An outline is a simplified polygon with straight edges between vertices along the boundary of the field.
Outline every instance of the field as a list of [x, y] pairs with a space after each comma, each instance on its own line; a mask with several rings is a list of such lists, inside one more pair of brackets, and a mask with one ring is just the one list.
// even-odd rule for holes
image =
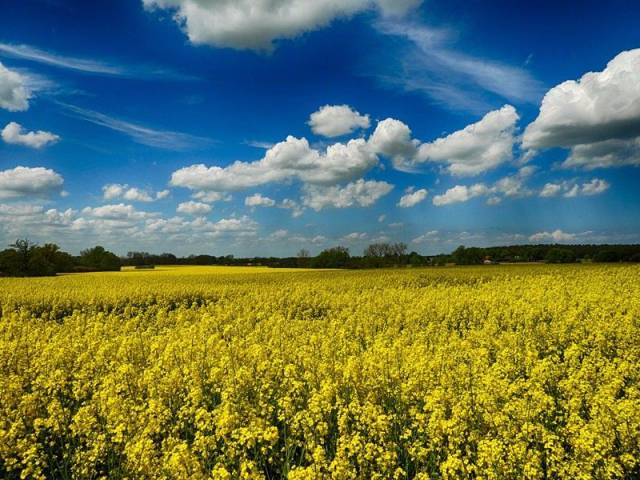
[[342, 479], [466, 478], [489, 479], [613, 479], [640, 478], [640, 266], [533, 266], [529, 265], [363, 271], [281, 271], [259, 268], [189, 267], [30, 279], [0, 279], [0, 478], [45, 478]]

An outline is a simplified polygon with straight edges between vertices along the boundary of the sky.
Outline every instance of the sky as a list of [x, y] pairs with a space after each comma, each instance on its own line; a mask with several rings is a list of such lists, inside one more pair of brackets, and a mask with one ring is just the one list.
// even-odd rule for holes
[[52, 242], [73, 253], [97, 244], [121, 254], [134, 250], [183, 254], [290, 256], [304, 248], [314, 253], [341, 244], [357, 255], [370, 243], [403, 241], [410, 250], [425, 254], [448, 252], [457, 247], [543, 243], [640, 243], [640, 31], [638, 2], [554, 2], [373, 0], [24, 0], [2, 3], [0, 19], [0, 249], [22, 237], [41, 243]]

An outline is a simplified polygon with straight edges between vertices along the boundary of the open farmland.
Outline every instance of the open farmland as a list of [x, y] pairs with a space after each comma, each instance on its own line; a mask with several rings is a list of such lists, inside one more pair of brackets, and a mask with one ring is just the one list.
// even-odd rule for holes
[[636, 266], [557, 266], [542, 265], [359, 271], [284, 271], [256, 268], [186, 267], [28, 279], [0, 279], [0, 478], [150, 478], [361, 479], [449, 478], [611, 479], [640, 477], [640, 268]]

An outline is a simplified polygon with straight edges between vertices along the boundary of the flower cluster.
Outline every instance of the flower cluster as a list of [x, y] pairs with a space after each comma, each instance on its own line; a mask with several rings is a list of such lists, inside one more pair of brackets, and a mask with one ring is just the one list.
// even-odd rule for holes
[[640, 268], [632, 266], [512, 266], [360, 271], [300, 271], [191, 267], [151, 271], [73, 275], [36, 279], [0, 279], [0, 477], [11, 479], [138, 479], [460, 479], [616, 479], [640, 476]]

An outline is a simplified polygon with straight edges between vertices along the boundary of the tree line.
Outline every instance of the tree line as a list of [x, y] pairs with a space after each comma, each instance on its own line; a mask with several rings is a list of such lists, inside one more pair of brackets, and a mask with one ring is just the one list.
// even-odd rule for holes
[[82, 251], [79, 256], [74, 256], [61, 250], [56, 244], [48, 243], [40, 246], [26, 239], [19, 239], [0, 253], [0, 276], [48, 276], [65, 273], [100, 271], [118, 271], [123, 266], [132, 266], [136, 268], [153, 268], [157, 265], [211, 265], [234, 266], [260, 265], [276, 268], [346, 268], [351, 269], [432, 266], [440, 266], [449, 264], [466, 265], [501, 263], [545, 262], [550, 263], [595, 262], [640, 262], [640, 245], [520, 245], [489, 247], [459, 247], [449, 254], [422, 255], [414, 251], [409, 252], [406, 243], [375, 243], [368, 246], [360, 256], [351, 254], [347, 247], [337, 246], [326, 249], [312, 257], [307, 249], [301, 249], [295, 257], [248, 257], [238, 258], [231, 255], [218, 256], [202, 254], [179, 257], [171, 253], [152, 254], [144, 251], [132, 251], [122, 258], [99, 245]]
[[26, 239], [19, 239], [8, 248], [0, 252], [0, 276], [14, 276], [18, 277], [35, 276], [51, 276], [60, 273], [99, 271], [119, 271], [122, 263], [119, 257], [100, 246], [93, 247], [82, 251], [79, 256], [74, 256], [61, 250], [57, 244], [49, 243], [40, 246]]

